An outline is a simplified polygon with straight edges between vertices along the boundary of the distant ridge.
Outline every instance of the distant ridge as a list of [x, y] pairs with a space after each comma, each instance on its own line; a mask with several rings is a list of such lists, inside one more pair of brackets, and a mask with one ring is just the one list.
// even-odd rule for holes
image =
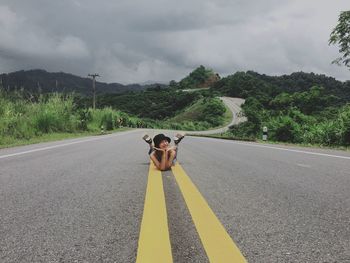
[[[4, 89], [11, 91], [17, 89], [17, 90], [22, 89], [35, 93], [40, 92], [44, 93], [53, 92], [58, 92], [69, 93], [74, 92], [83, 95], [92, 95], [92, 81], [88, 77], [84, 78], [69, 73], [59, 72], [49, 72], [39, 69], [23, 71], [23, 70], [0, 75], [0, 80]], [[135, 84], [125, 85], [118, 83], [109, 83], [99, 82], [97, 78], [96, 85], [96, 91], [98, 94], [115, 93], [121, 93], [129, 91], [139, 91], [156, 86], [166, 86], [162, 84], [151, 84], [145, 85]]]

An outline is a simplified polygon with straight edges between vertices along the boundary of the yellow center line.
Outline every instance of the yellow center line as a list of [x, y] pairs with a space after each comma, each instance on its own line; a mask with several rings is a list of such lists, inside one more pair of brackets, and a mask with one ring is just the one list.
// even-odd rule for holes
[[178, 184], [186, 203], [204, 248], [211, 263], [230, 263], [228, 262], [240, 263], [247, 262], [225, 229], [209, 206], [204, 198], [180, 165], [177, 162], [176, 165], [172, 167], [172, 171]]
[[167, 263], [173, 262], [168, 227], [166, 207], [161, 171], [160, 172], [151, 161], [149, 170], [148, 181], [145, 200], [143, 216], [141, 224], [136, 263], [154, 263], [158, 262]]

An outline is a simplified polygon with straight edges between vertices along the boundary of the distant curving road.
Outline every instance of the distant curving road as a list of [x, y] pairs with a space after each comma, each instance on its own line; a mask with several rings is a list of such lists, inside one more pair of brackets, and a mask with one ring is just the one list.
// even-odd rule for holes
[[[232, 119], [230, 123], [225, 126], [220, 128], [207, 130], [203, 131], [179, 131], [177, 132], [182, 132], [187, 134], [188, 135], [198, 135], [215, 134], [222, 133], [228, 131], [230, 126], [237, 124], [238, 124], [247, 120], [242, 114], [242, 111], [241, 106], [245, 101], [245, 100], [241, 98], [225, 97], [220, 97], [218, 98], [222, 100], [232, 113], [233, 118]], [[162, 130], [166, 132], [170, 130]], [[163, 131], [160, 129], [156, 130], [159, 131]], [[156, 132], [151, 132], [154, 133]]]
[[210, 134], [214, 134], [226, 132], [229, 128], [231, 126], [246, 121], [246, 117], [241, 116], [242, 112], [241, 107], [245, 100], [240, 98], [224, 97], [220, 97], [220, 98], [227, 106], [231, 111], [233, 116], [232, 120], [229, 124], [224, 127], [216, 129], [204, 131], [189, 131], [185, 133], [190, 134], [196, 134], [201, 135]]

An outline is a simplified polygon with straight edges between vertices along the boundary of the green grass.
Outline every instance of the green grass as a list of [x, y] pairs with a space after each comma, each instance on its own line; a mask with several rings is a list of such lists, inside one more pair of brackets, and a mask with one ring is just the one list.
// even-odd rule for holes
[[293, 146], [297, 146], [311, 148], [327, 149], [331, 150], [335, 150], [350, 151], [350, 147], [344, 146], [327, 146], [319, 144], [301, 143], [292, 143], [273, 141], [264, 141], [260, 139], [259, 138], [256, 142], [268, 144], [277, 145]]
[[204, 108], [203, 101], [203, 99], [200, 99], [195, 102], [195, 103], [184, 109], [185, 110], [175, 116], [167, 120], [167, 122], [176, 122], [180, 123], [184, 121], [199, 121], [197, 120], [201, 117], [201, 113]]
[[[101, 132], [89, 131], [85, 131], [87, 132], [67, 133], [50, 133], [28, 139], [18, 139], [11, 137], [5, 137], [1, 138], [0, 145], [0, 149], [3, 148], [7, 148], [16, 146], [20, 146], [39, 143], [45, 142], [56, 141], [67, 139], [77, 138], [97, 135], [101, 135]], [[103, 133], [105, 134], [109, 134], [111, 133], [125, 131], [130, 129], [132, 128], [121, 128], [111, 131]]]
[[233, 118], [233, 114], [231, 110], [228, 108], [226, 104], [225, 105], [226, 111], [224, 115], [224, 119], [226, 124], [225, 125], [229, 124]]
[[231, 135], [226, 134], [228, 133], [221, 133], [217, 134], [191, 134], [191, 136], [201, 137], [205, 137], [221, 139], [231, 140], [248, 141], [257, 142], [257, 140], [253, 138], [243, 137], [234, 137]]
[[277, 145], [290, 146], [296, 146], [310, 148], [317, 148], [322, 149], [333, 150], [350, 151], [350, 147], [340, 146], [326, 146], [318, 144], [313, 144], [293, 143], [289, 143], [274, 141], [264, 141], [260, 139], [257, 139], [245, 137], [235, 137], [227, 133], [222, 133], [224, 134], [220, 134], [200, 135], [192, 135], [191, 133], [191, 136], [202, 137], [206, 137], [213, 138], [230, 140], [247, 141], [260, 143], [265, 144]]
[[129, 115], [120, 111], [113, 110], [112, 108], [92, 109], [77, 109], [74, 103], [73, 95], [65, 95], [56, 93], [44, 95], [40, 95], [34, 102], [28, 100], [19, 93], [6, 93], [0, 89], [0, 148], [57, 140], [100, 134], [102, 125], [108, 132], [118, 131], [127, 129], [122, 127], [128, 127], [133, 128], [144, 125], [141, 119]]
[[176, 123], [182, 126], [181, 123], [192, 122], [198, 124], [195, 126], [201, 128], [199, 127], [203, 126], [201, 130], [217, 129], [218, 128], [224, 127], [230, 123], [233, 117], [233, 115], [229, 108], [222, 102], [221, 103], [226, 109], [225, 113], [221, 116], [216, 117], [223, 120], [221, 125], [214, 125], [208, 121], [204, 112], [207, 110], [208, 104], [210, 104], [212, 99], [205, 99], [203, 98], [198, 100], [193, 104], [186, 108], [175, 116], [169, 119], [168, 119], [163, 123], [167, 124]]

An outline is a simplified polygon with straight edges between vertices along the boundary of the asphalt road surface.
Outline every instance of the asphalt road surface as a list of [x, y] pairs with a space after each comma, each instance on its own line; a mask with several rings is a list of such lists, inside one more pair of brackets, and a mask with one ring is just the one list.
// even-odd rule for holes
[[[148, 147], [140, 138], [145, 131], [137, 130], [108, 135], [46, 143], [0, 150], [0, 262], [135, 262], [136, 258], [149, 169]], [[187, 136], [180, 144], [178, 160], [248, 262], [350, 262], [350, 152], [240, 142]], [[209, 262], [172, 171], [162, 172], [173, 262]]]
[[220, 97], [220, 98], [226, 105], [231, 111], [233, 115], [232, 121], [224, 127], [210, 130], [202, 131], [195, 131], [187, 132], [187, 134], [199, 135], [210, 134], [222, 133], [228, 130], [230, 126], [238, 124], [242, 122], [246, 121], [246, 117], [242, 116], [241, 113], [241, 106], [245, 101], [245, 100], [241, 98], [225, 97]]

